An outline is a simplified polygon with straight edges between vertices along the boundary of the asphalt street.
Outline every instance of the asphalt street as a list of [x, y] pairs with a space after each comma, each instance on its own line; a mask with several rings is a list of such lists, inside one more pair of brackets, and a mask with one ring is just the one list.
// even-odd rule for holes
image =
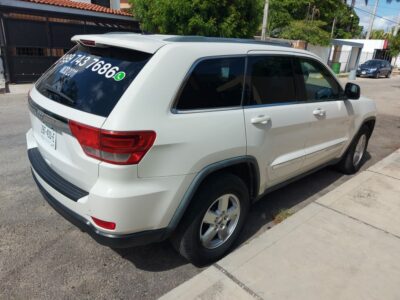
[[[157, 298], [201, 271], [184, 260], [175, 252], [168, 242], [117, 251], [99, 245], [60, 216], [43, 200], [32, 179], [26, 154], [25, 134], [29, 127], [26, 93], [8, 95], [0, 95], [0, 299], [48, 299], [85, 298], [116, 299], [120, 298], [153, 299]], [[240, 239], [239, 246], [275, 225], [272, 218], [281, 210], [296, 211], [330, 191], [351, 177], [342, 175], [331, 168], [326, 168], [270, 194], [253, 206], [245, 229]], [[365, 169], [400, 147], [400, 76], [389, 79], [357, 79], [356, 83], [361, 85], [363, 95], [376, 100], [379, 114], [375, 130], [370, 142], [368, 155], [362, 169]]]

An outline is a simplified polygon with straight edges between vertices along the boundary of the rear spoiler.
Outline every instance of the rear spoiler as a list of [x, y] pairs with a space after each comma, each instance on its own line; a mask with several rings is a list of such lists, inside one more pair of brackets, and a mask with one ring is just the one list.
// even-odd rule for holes
[[114, 34], [86, 35], [77, 35], [72, 37], [71, 41], [87, 46], [92, 47], [103, 47], [112, 46], [122, 48], [130, 49], [134, 50], [148, 53], [153, 54], [159, 49], [163, 46], [169, 42], [151, 38], [151, 36], [133, 33], [129, 34], [125, 33], [116, 33]]

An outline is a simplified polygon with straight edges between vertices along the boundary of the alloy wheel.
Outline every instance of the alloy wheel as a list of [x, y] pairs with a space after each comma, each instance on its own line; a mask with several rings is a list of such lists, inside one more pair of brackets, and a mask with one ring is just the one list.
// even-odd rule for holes
[[203, 218], [200, 228], [199, 237], [200, 235], [200, 240], [203, 246], [208, 249], [214, 249], [220, 246], [226, 242], [236, 229], [240, 215], [240, 202], [237, 196], [233, 194], [224, 194], [214, 201], [207, 210]]
[[364, 155], [366, 146], [367, 138], [365, 134], [364, 134], [360, 136], [360, 137], [355, 148], [354, 154], [353, 157], [353, 164], [354, 166], [358, 166], [362, 159]]

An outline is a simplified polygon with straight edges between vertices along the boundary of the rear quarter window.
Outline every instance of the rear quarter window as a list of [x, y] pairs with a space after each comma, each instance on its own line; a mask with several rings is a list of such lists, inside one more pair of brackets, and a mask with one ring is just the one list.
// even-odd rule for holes
[[111, 47], [102, 48], [96, 47], [86, 47], [81, 45], [77, 45], [68, 53], [64, 56], [43, 75], [36, 85], [37, 90], [46, 97], [61, 104], [86, 112], [105, 117], [109, 115], [123, 94], [152, 56], [151, 54], [146, 53], [133, 50]]

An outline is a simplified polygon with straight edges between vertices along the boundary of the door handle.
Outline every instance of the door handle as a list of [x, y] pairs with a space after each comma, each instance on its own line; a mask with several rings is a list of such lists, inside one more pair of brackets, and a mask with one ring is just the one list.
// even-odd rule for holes
[[268, 116], [264, 115], [259, 115], [259, 116], [251, 118], [251, 123], [254, 124], [260, 124], [265, 125], [272, 119]]
[[318, 108], [313, 111], [313, 115], [319, 117], [325, 117], [326, 115], [326, 111], [320, 108]]

